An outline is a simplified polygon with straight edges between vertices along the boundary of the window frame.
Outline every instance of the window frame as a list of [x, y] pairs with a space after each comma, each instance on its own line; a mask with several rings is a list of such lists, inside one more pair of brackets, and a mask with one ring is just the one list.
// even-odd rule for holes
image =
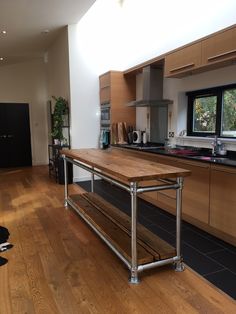
[[[236, 89], [236, 84], [229, 84], [231, 85], [227, 85], [216, 87], [204, 89], [188, 92], [186, 94], [188, 97], [187, 118], [187, 136], [204, 137], [212, 136], [217, 135], [218, 137], [236, 139], [235, 137], [233, 137], [221, 135], [222, 116], [223, 100], [223, 93], [225, 90], [232, 89]], [[194, 101], [197, 97], [198, 98], [206, 96], [216, 96], [217, 98], [216, 109], [216, 123], [215, 132], [194, 132], [193, 129], [193, 121], [194, 115], [193, 113]]]

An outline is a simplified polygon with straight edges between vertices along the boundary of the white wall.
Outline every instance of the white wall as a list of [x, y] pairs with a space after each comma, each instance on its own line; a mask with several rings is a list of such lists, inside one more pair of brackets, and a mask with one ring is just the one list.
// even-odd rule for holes
[[[80, 49], [80, 33], [77, 25], [69, 25], [69, 52], [70, 74], [70, 84], [71, 102], [72, 106], [71, 109], [71, 126], [72, 148], [90, 148], [98, 146], [99, 136], [100, 121], [99, 98], [99, 94], [98, 75], [86, 60], [84, 60], [83, 54]], [[74, 171], [74, 179], [75, 181], [88, 179], [88, 173], [81, 171], [79, 171], [77, 167]]]
[[69, 75], [69, 64], [68, 41], [68, 31], [66, 26], [60, 34], [49, 48], [47, 54], [45, 55], [47, 62], [46, 62], [48, 86], [48, 94], [49, 100], [52, 95], [57, 97], [61, 96], [69, 101], [70, 99]]
[[46, 122], [47, 118], [47, 111], [46, 107], [47, 95], [46, 83], [45, 66], [43, 60], [37, 60], [33, 61], [6, 66], [2, 66], [0, 72], [0, 102], [16, 102], [29, 103], [30, 115], [31, 140], [32, 152], [32, 159], [33, 165], [47, 164], [47, 126]]

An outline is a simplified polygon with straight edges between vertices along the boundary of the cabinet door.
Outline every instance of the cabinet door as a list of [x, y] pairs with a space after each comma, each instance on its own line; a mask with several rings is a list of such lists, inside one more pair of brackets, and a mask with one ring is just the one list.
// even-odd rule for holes
[[234, 59], [236, 59], [236, 28], [233, 28], [217, 34], [210, 37], [202, 41], [202, 64], [205, 65], [212, 65], [220, 63], [222, 63], [222, 65], [225, 65], [225, 61], [230, 61]]
[[182, 77], [190, 73], [201, 65], [201, 42], [200, 42], [193, 44], [169, 54], [165, 57], [165, 77]]
[[136, 89], [135, 86], [136, 82], [135, 77], [129, 78], [125, 78], [122, 72], [116, 71], [111, 71], [111, 123], [125, 122], [129, 125], [135, 126], [136, 120], [136, 109], [132, 107], [127, 107], [127, 103], [135, 99], [135, 93]]
[[228, 167], [219, 167], [215, 166], [214, 169], [212, 166], [211, 178], [210, 201], [210, 225], [215, 228], [221, 231], [234, 237], [236, 237], [236, 182], [236, 169]]
[[[176, 212], [176, 191], [174, 190], [163, 190], [157, 192], [157, 197], [158, 205], [162, 208], [166, 209], [172, 213], [175, 214]], [[178, 167], [176, 158], [163, 156], [158, 155], [157, 162], [161, 162], [159, 163], [164, 164], [171, 166]]]
[[108, 72], [103, 74], [99, 77], [99, 81], [100, 87], [101, 89], [106, 87], [110, 86], [111, 81], [111, 77], [110, 72]]
[[110, 103], [111, 102], [111, 98], [110, 93], [111, 95], [110, 88], [111, 87], [105, 87], [101, 89], [100, 90], [100, 104]]
[[100, 102], [101, 104], [106, 103], [110, 103], [111, 97], [111, 91], [110, 87], [111, 83], [111, 74], [112, 73], [109, 72], [105, 73], [99, 77], [100, 95]]
[[209, 220], [209, 192], [210, 172], [210, 168], [208, 164], [201, 163], [188, 161], [180, 161], [177, 166], [191, 171], [191, 175], [184, 179], [183, 197], [182, 208], [183, 214], [185, 214], [192, 218], [196, 219], [207, 224]]

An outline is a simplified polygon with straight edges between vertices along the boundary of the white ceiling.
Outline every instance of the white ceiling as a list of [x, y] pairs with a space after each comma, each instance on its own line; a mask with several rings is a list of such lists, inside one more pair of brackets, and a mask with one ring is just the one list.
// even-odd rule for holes
[[[44, 53], [59, 33], [62, 28], [69, 24], [77, 23], [96, 0], [0, 0], [0, 32], [4, 30], [8, 31], [6, 35], [0, 33], [0, 57], [4, 57], [4, 61], [0, 61], [0, 66], [42, 57]], [[42, 33], [48, 29], [49, 33]]]

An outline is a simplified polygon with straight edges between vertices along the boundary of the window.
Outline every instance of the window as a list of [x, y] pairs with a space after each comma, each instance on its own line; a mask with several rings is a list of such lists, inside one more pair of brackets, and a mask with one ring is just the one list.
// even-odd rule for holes
[[216, 135], [222, 137], [227, 137], [236, 138], [236, 84], [208, 89], [196, 91], [187, 93], [188, 99], [187, 131], [187, 135], [192, 136], [203, 136]]

